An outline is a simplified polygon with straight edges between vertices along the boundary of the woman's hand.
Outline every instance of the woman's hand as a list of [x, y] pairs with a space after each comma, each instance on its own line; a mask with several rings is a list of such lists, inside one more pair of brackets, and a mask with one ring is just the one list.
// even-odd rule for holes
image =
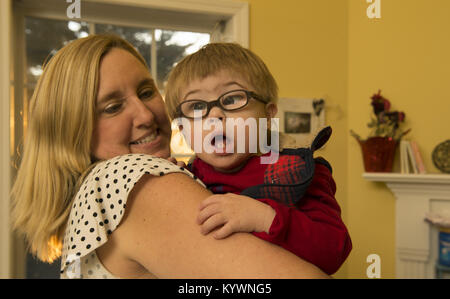
[[255, 199], [245, 196], [229, 193], [225, 194], [218, 194], [210, 196], [201, 202], [200, 207], [200, 211], [196, 222], [201, 226], [201, 233], [205, 235], [216, 229], [213, 235], [215, 239], [223, 239], [235, 232], [259, 232], [263, 231], [268, 233], [271, 225], [276, 214], [272, 207]]

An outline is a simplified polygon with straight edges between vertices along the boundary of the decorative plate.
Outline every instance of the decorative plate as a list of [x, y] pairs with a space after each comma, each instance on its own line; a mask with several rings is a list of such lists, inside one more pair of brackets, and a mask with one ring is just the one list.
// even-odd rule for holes
[[432, 159], [435, 166], [441, 171], [445, 173], [450, 173], [450, 140], [447, 140], [437, 145], [432, 154]]

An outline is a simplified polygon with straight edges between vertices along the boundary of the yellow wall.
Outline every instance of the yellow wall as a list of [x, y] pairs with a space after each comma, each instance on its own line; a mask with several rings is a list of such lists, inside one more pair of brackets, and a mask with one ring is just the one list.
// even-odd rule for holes
[[347, 134], [350, 128], [365, 136], [369, 132], [366, 126], [371, 113], [370, 96], [380, 88], [391, 102], [393, 109], [405, 111], [407, 118], [406, 127], [412, 128], [409, 138], [418, 141], [429, 172], [438, 172], [431, 162], [432, 149], [439, 143], [449, 138], [450, 121], [446, 115], [450, 110], [449, 87], [450, 77], [450, 19], [448, 15], [450, 0], [381, 0], [381, 19], [369, 19], [366, 14], [368, 3], [364, 0], [246, 0], [250, 5], [250, 48], [264, 59], [279, 83], [281, 97], [315, 97], [326, 95], [328, 102], [327, 123], [333, 126], [334, 132], [333, 138], [322, 153], [333, 165], [335, 179], [338, 186], [337, 199], [343, 209], [344, 220], [350, 230], [354, 248], [348, 260], [335, 277], [366, 278], [366, 259], [369, 254], [375, 253], [381, 256], [381, 272], [383, 278], [395, 278], [395, 198], [383, 184], [370, 183], [362, 179], [363, 166], [359, 145]]
[[[364, 14], [368, 5], [363, 1], [349, 0], [349, 38], [348, 127], [363, 134], [367, 133], [366, 125], [370, 111], [368, 96], [381, 88], [385, 96], [391, 101], [393, 108], [405, 111], [407, 119], [406, 127], [412, 128], [409, 137], [418, 142], [424, 156], [426, 166], [430, 172], [438, 172], [432, 164], [431, 155], [433, 148], [439, 143], [449, 138], [450, 121], [448, 117], [450, 110], [449, 88], [450, 76], [450, 19], [447, 14], [450, 9], [450, 0], [382, 0], [382, 14], [380, 20], [371, 20]], [[357, 246], [348, 264], [349, 277], [363, 277], [366, 271], [360, 266], [369, 253], [377, 253], [381, 256], [382, 277], [389, 278], [395, 277], [395, 197], [381, 184], [370, 183], [361, 178], [362, 164], [359, 147], [353, 139], [348, 142], [349, 155], [348, 164], [348, 221], [354, 242]]]

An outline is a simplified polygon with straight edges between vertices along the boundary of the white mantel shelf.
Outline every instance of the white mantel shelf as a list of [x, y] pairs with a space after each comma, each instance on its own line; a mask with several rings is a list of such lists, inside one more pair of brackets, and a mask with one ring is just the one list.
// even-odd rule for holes
[[425, 216], [427, 212], [440, 212], [444, 210], [450, 210], [450, 174], [413, 174], [391, 173], [364, 173], [363, 178], [372, 182], [380, 182], [385, 183], [395, 196], [396, 200], [396, 276], [399, 278], [435, 278], [435, 265], [438, 255], [438, 229], [424, 221]]
[[391, 173], [364, 173], [363, 177], [367, 180], [375, 182], [394, 183], [417, 184], [432, 184], [434, 185], [436, 184], [449, 185], [450, 188], [450, 174], [413, 174]]

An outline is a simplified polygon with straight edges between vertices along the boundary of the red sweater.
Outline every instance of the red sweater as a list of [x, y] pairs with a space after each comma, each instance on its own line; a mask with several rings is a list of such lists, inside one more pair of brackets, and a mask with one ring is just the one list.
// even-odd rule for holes
[[[275, 210], [276, 214], [268, 234], [264, 232], [252, 233], [257, 237], [278, 245], [319, 267], [328, 274], [334, 274], [343, 263], [352, 249], [352, 243], [347, 229], [340, 216], [341, 212], [340, 208], [334, 197], [336, 190], [336, 186], [329, 169], [324, 165], [316, 163], [314, 177], [304, 196], [295, 207], [289, 207], [270, 199], [257, 199], [269, 205]], [[260, 163], [260, 157], [252, 157], [240, 171], [233, 173], [221, 173], [216, 171], [209, 165], [197, 158], [193, 162], [191, 171], [204, 182], [213, 193], [223, 193], [232, 192], [238, 194], [248, 187], [263, 184], [264, 172], [267, 165]]]

